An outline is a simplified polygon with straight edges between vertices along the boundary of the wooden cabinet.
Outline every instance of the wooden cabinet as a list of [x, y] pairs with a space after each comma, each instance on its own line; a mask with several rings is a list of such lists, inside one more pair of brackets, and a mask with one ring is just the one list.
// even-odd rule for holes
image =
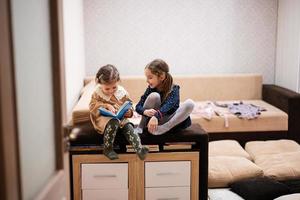
[[[102, 136], [96, 132], [92, 126], [85, 125], [73, 127], [70, 139], [71, 183], [71, 197], [75, 200], [113, 199], [122, 200], [143, 200], [156, 199], [175, 200], [207, 200], [208, 159], [208, 134], [197, 124], [192, 124], [188, 129], [174, 131], [169, 134], [158, 135], [158, 136], [145, 133], [140, 135], [141, 140], [143, 145], [149, 145], [154, 144], [159, 146], [159, 152], [149, 153], [144, 161], [139, 160], [135, 153], [125, 153], [128, 144], [122, 134], [117, 134], [115, 143], [118, 147], [119, 159], [115, 160], [110, 160], [102, 155], [103, 145]], [[171, 149], [167, 150], [163, 148], [167, 143], [176, 143], [179, 142], [193, 142], [192, 149], [187, 150]]]
[[128, 200], [155, 200], [159, 199], [194, 200], [199, 199], [199, 152], [165, 152], [163, 153], [149, 153], [146, 159], [142, 161], [134, 154], [119, 154], [119, 159], [115, 160], [110, 160], [100, 154], [85, 154], [72, 156], [73, 176], [73, 192], [75, 200], [84, 200], [105, 199]]

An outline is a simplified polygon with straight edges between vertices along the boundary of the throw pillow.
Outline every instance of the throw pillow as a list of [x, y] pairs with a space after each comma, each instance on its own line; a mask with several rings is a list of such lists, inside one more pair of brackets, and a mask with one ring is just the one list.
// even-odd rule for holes
[[252, 178], [239, 181], [230, 184], [231, 190], [247, 200], [272, 200], [280, 196], [285, 195], [290, 193], [289, 187], [273, 179], [265, 177], [261, 177], [259, 178]]

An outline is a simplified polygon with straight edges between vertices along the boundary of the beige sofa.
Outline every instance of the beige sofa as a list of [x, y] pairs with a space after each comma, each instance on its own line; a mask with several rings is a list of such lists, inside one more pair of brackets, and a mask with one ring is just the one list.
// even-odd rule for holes
[[[288, 130], [288, 114], [276, 107], [262, 100], [262, 95], [263, 85], [262, 76], [258, 74], [231, 74], [223, 75], [206, 75], [184, 76], [174, 76], [174, 83], [179, 84], [181, 88], [180, 93], [181, 101], [190, 98], [196, 102], [196, 106], [191, 116], [192, 122], [200, 124], [204, 130], [210, 134], [210, 138], [221, 139], [227, 138], [236, 139], [234, 134], [248, 133], [257, 133], [266, 134], [271, 133], [279, 138], [285, 138], [285, 136], [280, 136], [281, 133], [286, 134]], [[263, 107], [267, 110], [263, 112], [258, 118], [250, 120], [246, 119], [241, 119], [232, 114], [227, 113], [228, 123], [228, 127], [226, 127], [222, 116], [214, 114], [210, 120], [205, 119], [199, 112], [209, 101], [216, 101], [219, 103], [241, 101]], [[89, 121], [89, 115], [88, 106], [95, 84], [92, 76], [85, 79], [85, 85], [81, 92], [81, 97], [73, 110], [72, 119], [74, 125]], [[133, 101], [136, 103], [144, 92], [147, 85], [145, 78], [142, 75], [137, 77], [122, 77], [121, 83], [128, 91]], [[139, 119], [136, 115], [132, 120], [136, 124]]]

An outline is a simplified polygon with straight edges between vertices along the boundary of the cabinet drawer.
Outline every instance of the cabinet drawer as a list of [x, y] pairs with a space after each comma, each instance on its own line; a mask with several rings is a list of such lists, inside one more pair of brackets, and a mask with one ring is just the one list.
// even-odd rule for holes
[[156, 187], [177, 186], [190, 186], [191, 170], [191, 165], [190, 161], [169, 161], [167, 162], [145, 162], [145, 187]]
[[190, 200], [190, 188], [188, 187], [166, 187], [164, 188], [146, 188], [145, 191], [145, 200]]
[[82, 190], [82, 200], [102, 200], [100, 199], [107, 200], [128, 200], [128, 190], [126, 189], [119, 189], [117, 190], [107, 189], [105, 190]]
[[115, 163], [113, 164], [82, 164], [81, 166], [82, 184], [82, 189], [95, 189], [116, 188], [120, 188], [127, 189], [128, 187], [128, 163]]

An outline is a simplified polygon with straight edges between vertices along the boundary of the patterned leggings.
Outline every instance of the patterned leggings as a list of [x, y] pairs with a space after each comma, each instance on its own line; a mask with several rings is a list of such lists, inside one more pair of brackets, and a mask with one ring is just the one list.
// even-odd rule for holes
[[118, 120], [116, 119], [111, 119], [107, 124], [105, 129], [104, 132], [104, 136], [103, 140], [104, 144], [104, 150], [108, 151], [112, 151], [113, 149], [113, 145], [116, 134], [119, 129], [120, 129], [122, 134], [126, 137], [127, 141], [132, 145], [135, 151], [138, 151], [142, 149], [141, 141], [139, 135], [136, 133], [134, 131], [133, 125], [130, 123], [125, 124], [121, 129], [120, 124]]

